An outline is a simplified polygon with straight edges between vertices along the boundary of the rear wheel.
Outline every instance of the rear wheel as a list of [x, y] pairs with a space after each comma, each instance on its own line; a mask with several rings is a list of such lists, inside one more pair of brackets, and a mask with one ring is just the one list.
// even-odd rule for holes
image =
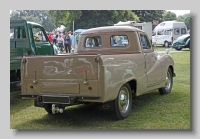
[[172, 88], [173, 82], [172, 72], [168, 67], [168, 69], [165, 82], [165, 87], [160, 88], [158, 89], [160, 94], [161, 94], [161, 95], [170, 93]]
[[132, 106], [132, 94], [129, 84], [124, 84], [120, 89], [117, 97], [114, 102], [115, 103], [114, 108], [115, 106], [115, 112], [117, 119], [121, 120], [122, 119], [127, 118], [130, 114]]

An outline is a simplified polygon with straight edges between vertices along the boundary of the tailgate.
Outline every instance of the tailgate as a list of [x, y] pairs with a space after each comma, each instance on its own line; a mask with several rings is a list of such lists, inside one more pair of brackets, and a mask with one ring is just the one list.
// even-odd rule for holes
[[[41, 94], [59, 94], [64, 95], [77, 94], [86, 95], [90, 95], [96, 96], [98, 92], [98, 87], [97, 83], [98, 77], [98, 64], [95, 60], [96, 55], [56, 55], [52, 56], [48, 56], [24, 57], [22, 61], [21, 71], [22, 81], [21, 80], [22, 86], [22, 94], [38, 95]], [[88, 86], [92, 86], [94, 89], [88, 91]]]

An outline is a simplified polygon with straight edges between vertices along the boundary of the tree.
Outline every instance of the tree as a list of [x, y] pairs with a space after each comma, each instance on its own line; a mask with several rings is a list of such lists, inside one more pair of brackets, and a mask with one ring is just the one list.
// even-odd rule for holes
[[120, 21], [126, 21], [130, 20], [139, 21], [139, 19], [136, 14], [131, 11], [125, 10], [75, 10], [77, 11], [73, 10], [68, 11], [66, 10], [59, 11], [54, 10], [56, 11], [49, 11], [49, 15], [54, 19], [55, 23], [57, 26], [62, 24], [63, 25], [67, 27], [67, 30], [71, 30], [73, 26], [73, 22], [74, 20], [75, 24], [74, 28], [77, 29], [81, 28], [84, 29], [96, 27], [113, 25], [119, 22]]
[[181, 15], [177, 17], [177, 21], [184, 22], [186, 25], [188, 30], [189, 28], [190, 30], [190, 14], [189, 13], [187, 14]]
[[178, 19], [177, 18], [175, 13], [168, 11], [164, 13], [163, 16], [163, 20], [166, 21], [170, 21]]
[[47, 11], [43, 10], [13, 10], [10, 15], [10, 20], [19, 20], [26, 19], [24, 20], [35, 22], [40, 24], [46, 29], [44, 30], [51, 31], [55, 28], [55, 26], [52, 19], [51, 18], [48, 14]]
[[154, 20], [158, 20], [160, 22], [164, 21], [163, 20], [163, 12], [164, 14], [165, 10], [132, 10], [139, 18], [140, 22], [152, 22]]

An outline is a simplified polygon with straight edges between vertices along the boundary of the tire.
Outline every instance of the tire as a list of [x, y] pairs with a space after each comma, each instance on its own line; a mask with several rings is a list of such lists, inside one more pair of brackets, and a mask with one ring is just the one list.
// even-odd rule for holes
[[178, 51], [182, 50], [182, 48], [177, 45], [179, 44], [175, 43], [174, 46], [174, 48]]
[[168, 69], [165, 82], [165, 87], [159, 88], [158, 90], [161, 95], [168, 94], [170, 93], [173, 85], [173, 81], [172, 72], [168, 67]]
[[115, 115], [118, 120], [121, 120], [127, 118], [130, 114], [132, 107], [132, 94], [129, 84], [124, 84], [120, 89], [117, 97], [114, 101], [114, 107]]
[[51, 108], [52, 104], [45, 104], [44, 109], [45, 109], [47, 113], [51, 115], [52, 113], [52, 109]]
[[168, 41], [165, 41], [164, 44], [165, 47], [169, 47], [169, 45]]
[[182, 50], [182, 48], [178, 47], [174, 48], [178, 51]]

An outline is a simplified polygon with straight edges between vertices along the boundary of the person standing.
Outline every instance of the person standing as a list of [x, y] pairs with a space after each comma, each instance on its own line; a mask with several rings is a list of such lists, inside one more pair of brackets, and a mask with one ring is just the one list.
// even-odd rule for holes
[[57, 45], [55, 44], [57, 44], [57, 40], [58, 36], [57, 31], [53, 36], [53, 44]]
[[76, 35], [76, 41], [78, 46], [79, 34]]
[[61, 32], [58, 36], [57, 40], [58, 44], [58, 46], [61, 52], [63, 52], [64, 40], [62, 37]]
[[77, 52], [77, 48], [76, 37], [76, 33], [73, 33], [72, 37], [71, 38], [71, 47], [75, 54]]
[[68, 32], [65, 32], [64, 42], [65, 48], [66, 53], [71, 53], [71, 44], [70, 37]]
[[52, 43], [53, 41], [53, 34], [50, 32], [48, 36], [49, 41]]

